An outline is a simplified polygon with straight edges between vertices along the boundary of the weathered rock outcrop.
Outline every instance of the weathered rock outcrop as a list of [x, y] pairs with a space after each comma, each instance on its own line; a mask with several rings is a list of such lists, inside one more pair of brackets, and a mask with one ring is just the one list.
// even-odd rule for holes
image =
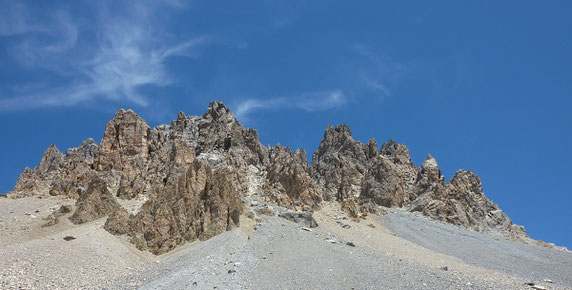
[[115, 118], [108, 122], [96, 155], [95, 169], [100, 172], [102, 177], [108, 184], [113, 192], [120, 196], [124, 196], [133, 197], [141, 193], [145, 190], [145, 178], [147, 167], [148, 150], [149, 144], [148, 142], [151, 131], [147, 123], [131, 110], [125, 110], [121, 109], [116, 114]]
[[77, 148], [72, 148], [67, 150], [66, 154], [61, 153], [53, 143], [45, 152], [39, 166], [33, 169], [26, 168], [20, 176], [12, 193], [25, 194], [42, 194], [61, 195], [73, 197], [78, 197], [82, 191], [86, 190], [88, 184], [95, 175], [93, 168], [94, 156], [98, 146], [92, 139], [87, 139], [80, 144]]
[[146, 122], [131, 110], [119, 110], [113, 119], [108, 122], [99, 145], [91, 138], [63, 154], [53, 144], [46, 150], [39, 165], [33, 169], [27, 168], [22, 172], [12, 194], [46, 194], [79, 197], [76, 211], [71, 218], [76, 224], [108, 216], [105, 228], [115, 234], [127, 234], [138, 247], [158, 254], [163, 253], [186, 241], [194, 239], [205, 239], [238, 225], [241, 208], [240, 196], [251, 196], [294, 210], [303, 210], [309, 213], [319, 207], [322, 200], [337, 200], [353, 218], [358, 219], [370, 213], [382, 212], [384, 207], [401, 207], [433, 218], [478, 231], [498, 233], [516, 239], [526, 240], [524, 229], [514, 225], [498, 207], [484, 196], [479, 178], [473, 173], [460, 170], [447, 184], [434, 158], [430, 154], [421, 167], [414, 166], [406, 146], [390, 140], [379, 148], [374, 138], [366, 144], [354, 140], [348, 125], [328, 126], [318, 149], [312, 156], [312, 163], [308, 164], [305, 150], [293, 151], [280, 145], [268, 148], [260, 144], [256, 130], [243, 127], [228, 108], [219, 102], [212, 102], [203, 116], [187, 116], [182, 112], [168, 125], [161, 125], [151, 129]]
[[367, 172], [364, 177], [362, 185], [360, 198], [362, 202], [367, 200], [386, 207], [400, 207], [416, 198], [416, 194], [412, 190], [417, 178], [418, 170], [411, 160], [407, 147], [392, 140], [383, 144], [379, 155], [372, 159], [368, 166]]
[[119, 204], [108, 190], [107, 185], [102, 179], [96, 178], [89, 183], [87, 191], [81, 194], [76, 203], [76, 209], [70, 219], [74, 224], [79, 224], [92, 221], [111, 214], [120, 208]]
[[264, 196], [266, 200], [285, 207], [300, 209], [305, 209], [317, 208], [322, 199], [321, 196], [312, 179], [308, 173], [309, 167], [306, 157], [306, 153], [303, 149], [293, 152], [287, 147], [283, 147], [279, 144], [269, 150], [269, 162], [266, 168], [266, 181], [263, 186]]
[[39, 166], [33, 169], [27, 168], [21, 174], [14, 188], [14, 192], [29, 194], [37, 193], [38, 194], [45, 194], [49, 193], [49, 189], [52, 181], [58, 174], [64, 162], [64, 156], [54, 144], [51, 144], [44, 153]]
[[59, 171], [57, 178], [53, 178], [49, 188], [49, 193], [52, 195], [60, 195], [77, 197], [81, 195], [81, 193], [86, 191], [90, 181], [97, 176], [94, 166], [95, 156], [98, 146], [93, 139], [88, 138], [79, 145], [78, 147], [69, 149], [66, 152], [63, 165]]
[[[427, 190], [407, 207], [412, 212], [418, 211], [432, 218], [468, 228], [469, 229], [481, 232], [488, 232], [507, 235], [511, 238], [524, 241], [527, 237], [523, 226], [513, 225], [508, 216], [501, 211], [496, 204], [487, 199], [483, 192], [480, 179], [475, 173], [464, 170], [459, 170], [448, 184], [438, 180], [429, 186], [430, 190]], [[437, 170], [434, 170], [433, 175], [435, 181]]]
[[[317, 182], [322, 192], [322, 195], [325, 200], [333, 200], [342, 201], [346, 198], [359, 196], [362, 180], [365, 173], [366, 173], [368, 160], [372, 157], [370, 147], [373, 147], [375, 140], [369, 142], [373, 145], [369, 146], [355, 141], [352, 136], [349, 127], [345, 125], [339, 125], [333, 128], [330, 124], [327, 129], [317, 151], [312, 156], [311, 172], [312, 176]], [[377, 144], [375, 146], [375, 151], [377, 151]]]
[[285, 213], [280, 213], [278, 216], [285, 219], [299, 224], [305, 227], [311, 228], [318, 227], [318, 224], [310, 212], [283, 212]]
[[151, 197], [136, 215], [130, 215], [123, 209], [116, 212], [106, 222], [105, 228], [113, 234], [128, 234], [139, 249], [147, 249], [155, 254], [162, 254], [185, 242], [198, 238], [202, 240], [207, 239], [238, 225], [242, 206], [238, 192], [229, 179], [227, 174], [219, 169], [213, 172], [209, 166], [195, 160], [188, 170], [180, 176], [171, 177], [165, 186], [158, 186], [157, 190], [153, 192]]
[[460, 170], [450, 182], [446, 183], [435, 159], [430, 154], [420, 168], [416, 167], [412, 161], [407, 147], [392, 140], [384, 144], [378, 154], [375, 140], [371, 139], [366, 145], [354, 140], [348, 127], [344, 125], [328, 126], [319, 148], [313, 155], [312, 175], [321, 187], [324, 199], [334, 196], [342, 203], [342, 208], [355, 218], [376, 210], [373, 205], [388, 207], [404, 207], [412, 211], [420, 212], [430, 217], [477, 231], [495, 233], [519, 240], [528, 239], [522, 226], [513, 225], [509, 218], [492, 202], [485, 197], [482, 191], [480, 180], [474, 173]]

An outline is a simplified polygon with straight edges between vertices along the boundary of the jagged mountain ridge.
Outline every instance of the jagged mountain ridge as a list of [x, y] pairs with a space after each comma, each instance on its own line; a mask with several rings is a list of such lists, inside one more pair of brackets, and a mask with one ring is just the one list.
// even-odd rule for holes
[[[347, 125], [328, 126], [310, 165], [303, 150], [293, 151], [280, 145], [265, 147], [259, 142], [257, 130], [244, 128], [229, 109], [220, 102], [212, 102], [204, 116], [186, 116], [182, 111], [170, 125], [161, 125], [151, 129], [146, 122], [131, 110], [119, 110], [114, 118], [108, 122], [101, 143], [89, 139], [62, 154], [53, 144], [46, 150], [38, 167], [24, 170], [11, 194], [47, 194], [68, 196], [78, 198], [78, 209], [103, 207], [79, 204], [84, 200], [102, 200], [84, 197], [97, 191], [108, 191], [120, 201], [143, 197], [144, 204], [134, 210], [129, 211], [121, 206], [111, 214], [105, 228], [115, 234], [128, 234], [139, 249], [147, 249], [157, 254], [163, 253], [186, 241], [198, 238], [205, 239], [236, 226], [242, 208], [240, 196], [256, 195], [261, 199], [295, 210], [310, 210], [318, 208], [322, 201], [336, 200], [356, 218], [378, 211], [383, 207], [399, 207], [450, 223], [481, 232], [489, 232], [520, 241], [530, 241], [522, 227], [516, 225], [492, 202], [485, 197], [478, 175], [461, 169], [446, 183], [435, 159], [430, 155], [420, 168], [412, 162], [407, 147], [392, 140], [382, 145], [380, 151], [374, 138], [366, 144], [354, 140]], [[81, 216], [102, 216], [98, 213]]]

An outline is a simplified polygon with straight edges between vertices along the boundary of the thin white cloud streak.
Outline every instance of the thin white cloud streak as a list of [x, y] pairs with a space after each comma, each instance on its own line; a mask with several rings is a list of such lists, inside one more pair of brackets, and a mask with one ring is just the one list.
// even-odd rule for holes
[[371, 89], [372, 89], [381, 93], [382, 100], [385, 97], [390, 97], [391, 95], [391, 93], [389, 89], [378, 81], [365, 77], [364, 81], [365, 81], [367, 86]]
[[[52, 16], [37, 24], [30, 20], [29, 12], [22, 4], [11, 10], [21, 13], [23, 23], [10, 20], [0, 21], [0, 36], [19, 34], [24, 39], [12, 48], [14, 58], [31, 70], [47, 70], [59, 76], [68, 78], [68, 83], [57, 87], [47, 87], [43, 89], [16, 93], [10, 97], [0, 99], [0, 110], [25, 109], [48, 106], [71, 106], [100, 99], [119, 101], [128, 101], [141, 106], [147, 106], [149, 102], [148, 98], [137, 91], [140, 87], [148, 85], [157, 86], [168, 86], [176, 81], [169, 73], [165, 63], [168, 58], [175, 56], [192, 56], [195, 48], [211, 44], [214, 38], [205, 35], [179, 42], [170, 41], [171, 37], [160, 27], [161, 19], [157, 18], [158, 11], [165, 11], [169, 4], [181, 9], [181, 1], [160, 2], [154, 1], [132, 1], [123, 9], [117, 9], [117, 5], [108, 5], [104, 2], [94, 2], [96, 12], [93, 22], [74, 18], [64, 10], [54, 11]], [[95, 40], [80, 42], [79, 33], [84, 33], [94, 35]], [[28, 29], [40, 25], [48, 28], [43, 31], [37, 31]]]
[[367, 61], [367, 65], [360, 69], [360, 73], [359, 73], [361, 85], [368, 90], [375, 93], [375, 96], [380, 100], [382, 100], [393, 95], [392, 91], [389, 89], [388, 84], [394, 83], [409, 72], [409, 68], [402, 64], [394, 61], [378, 53], [374, 53], [367, 45], [359, 44], [355, 44], [350, 48], [358, 55], [362, 57]]
[[343, 106], [347, 103], [347, 99], [341, 90], [337, 89], [332, 91], [313, 93], [307, 93], [297, 97], [285, 97], [269, 99], [248, 99], [241, 102], [236, 106], [236, 111], [235, 113], [238, 119], [245, 121], [249, 121], [249, 115], [256, 111], [265, 110], [292, 109], [300, 109], [309, 112], [323, 111], [332, 109]]

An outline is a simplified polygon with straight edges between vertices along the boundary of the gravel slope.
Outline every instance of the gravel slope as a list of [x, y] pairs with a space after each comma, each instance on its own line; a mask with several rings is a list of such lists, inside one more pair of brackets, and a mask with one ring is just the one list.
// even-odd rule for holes
[[[298, 289], [498, 289], [515, 289], [524, 288], [525, 278], [467, 264], [453, 257], [436, 253], [395, 236], [385, 228], [381, 217], [370, 217], [366, 220], [358, 223], [351, 221], [333, 204], [326, 204], [323, 209], [315, 214], [319, 227], [307, 231], [299, 225], [275, 216], [260, 215], [254, 231], [248, 230], [248, 225], [220, 235], [167, 257], [126, 280], [115, 281], [112, 287], [152, 289], [179, 289], [183, 288], [200, 289], [271, 289], [275, 288]], [[354, 243], [355, 247], [348, 245], [347, 241]], [[442, 266], [449, 266], [443, 271]]]
[[[553, 284], [539, 283], [553, 289], [570, 289], [571, 259], [570, 253], [507, 242], [422, 218], [407, 213], [393, 212], [384, 217], [373, 215], [359, 222], [351, 221], [340, 209], [338, 203], [324, 203], [322, 209], [314, 214], [319, 226], [308, 231], [300, 225], [274, 215], [269, 216], [262, 213], [285, 211], [277, 207], [259, 202], [247, 202], [246, 214], [242, 216], [240, 227], [203, 242], [189, 243], [166, 255], [158, 256], [136, 250], [131, 244], [106, 232], [102, 227], [104, 219], [78, 226], [72, 224], [64, 218], [55, 227], [41, 228], [42, 219], [61, 204], [71, 204], [69, 199], [26, 197], [21, 199], [0, 199], [0, 224], [2, 231], [0, 249], [0, 289], [35, 288], [112, 288], [173, 289], [264, 289], [273, 288], [308, 289], [527, 289], [525, 282], [539, 282], [543, 279], [553, 279]], [[75, 240], [65, 241], [64, 236], [74, 236]]]
[[[16, 199], [0, 198], [0, 225], [2, 231], [0, 237], [0, 289], [53, 289], [88, 288], [99, 287], [111, 279], [117, 279], [124, 275], [130, 275], [147, 264], [149, 255], [136, 251], [129, 245], [123, 242], [103, 229], [104, 220], [99, 220], [79, 226], [73, 224], [66, 218], [60, 218], [60, 223], [54, 226], [45, 228], [41, 227], [42, 219], [48, 215], [62, 204], [73, 204], [73, 200], [51, 197], [42, 198], [32, 196]], [[67, 235], [76, 238], [69, 241], [63, 240]]]
[[501, 271], [520, 276], [527, 277], [533, 282], [545, 285], [544, 279], [549, 279], [556, 283], [568, 288], [572, 289], [572, 252], [546, 248], [495, 238], [491, 236], [432, 220], [425, 217], [414, 215], [408, 212], [394, 211], [385, 215], [386, 226], [400, 237], [437, 252], [457, 257], [468, 263]]

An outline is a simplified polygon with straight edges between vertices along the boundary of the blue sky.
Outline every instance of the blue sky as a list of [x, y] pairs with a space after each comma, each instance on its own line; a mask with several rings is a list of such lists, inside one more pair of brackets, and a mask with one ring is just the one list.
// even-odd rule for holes
[[181, 110], [194, 115], [202, 115], [211, 100], [221, 100], [233, 110], [243, 124], [258, 130], [262, 142], [306, 149], [309, 155], [317, 148], [327, 124], [349, 124], [355, 138], [365, 142], [373, 136], [381, 144], [391, 138], [407, 145], [416, 164], [420, 165], [428, 153], [435, 156], [447, 180], [460, 168], [475, 171], [482, 179], [486, 195], [495, 202], [518, 224], [523, 224], [532, 237], [572, 247], [572, 193], [569, 185], [572, 178], [572, 1], [394, 1], [390, 4], [379, 1], [342, 2], [320, 1], [230, 1], [223, 3], [212, 1], [69, 1], [0, 1], [0, 120], [2, 135], [0, 139], [0, 192], [10, 191], [24, 167], [37, 165], [44, 150], [53, 142], [62, 150], [76, 146], [85, 138], [101, 139], [106, 123], [118, 108], [132, 108], [153, 126], [172, 121]]

